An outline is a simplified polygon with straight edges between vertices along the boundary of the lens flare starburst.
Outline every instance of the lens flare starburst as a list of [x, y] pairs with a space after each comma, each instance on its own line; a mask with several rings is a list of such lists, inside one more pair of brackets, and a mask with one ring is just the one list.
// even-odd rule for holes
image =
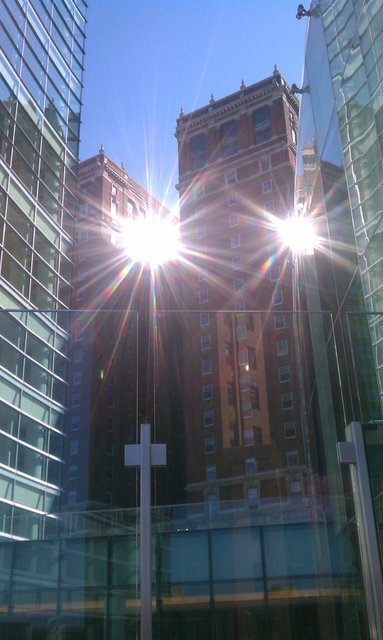
[[312, 254], [318, 243], [318, 241], [312, 221], [307, 217], [296, 214], [285, 219], [276, 221], [275, 224], [281, 241], [284, 247], [289, 249], [294, 255], [308, 255]]
[[149, 215], [127, 222], [124, 231], [124, 244], [125, 252], [129, 260], [143, 265], [147, 265], [150, 269], [154, 269], [167, 262], [172, 261], [177, 259], [180, 249], [179, 230], [179, 226], [174, 220], [169, 217], [162, 217]]

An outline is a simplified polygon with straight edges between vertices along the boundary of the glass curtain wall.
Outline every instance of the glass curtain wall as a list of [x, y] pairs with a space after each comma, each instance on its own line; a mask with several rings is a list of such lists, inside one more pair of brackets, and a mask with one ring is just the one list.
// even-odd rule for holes
[[[352, 421], [360, 421], [363, 426], [377, 528], [381, 534], [381, 491], [383, 475], [379, 453], [381, 446], [382, 397], [379, 328], [383, 319], [381, 302], [382, 272], [382, 258], [378, 250], [381, 228], [382, 211], [380, 194], [383, 182], [381, 140], [381, 96], [382, 78], [381, 71], [382, 7], [380, 2], [354, 2], [347, 0], [340, 2], [321, 0], [309, 21], [307, 36], [297, 164], [297, 204], [316, 221], [324, 251], [330, 259], [316, 251], [315, 270], [306, 274], [307, 280], [317, 287], [316, 299], [312, 299], [309, 309], [333, 309], [335, 321], [333, 330], [339, 346], [338, 354], [339, 370], [344, 396], [334, 416], [339, 440], [344, 440], [343, 428]], [[324, 401], [321, 411], [326, 411]]]
[[[351, 487], [331, 458], [337, 437], [338, 404], [346, 404], [349, 391], [342, 386], [340, 353], [344, 336], [334, 332], [335, 318], [328, 312], [293, 311], [278, 306], [278, 311], [211, 312], [202, 334], [209, 336], [215, 327], [224, 335], [222, 353], [201, 339], [201, 312], [156, 311], [151, 317], [150, 339], [153, 350], [147, 350], [147, 334], [139, 332], [144, 319], [135, 313], [107, 311], [72, 314], [71, 387], [68, 395], [66, 508], [44, 531], [44, 539], [4, 542], [0, 547], [2, 604], [0, 608], [0, 629], [5, 638], [49, 640], [54, 633], [66, 639], [118, 640], [123, 635], [140, 638], [140, 591], [139, 471], [124, 467], [124, 445], [138, 443], [139, 422], [150, 416], [153, 441], [167, 444], [167, 466], [152, 470], [152, 567], [153, 637], [255, 640], [303, 639], [366, 640], [368, 633]], [[190, 396], [191, 362], [197, 362], [198, 392]], [[327, 395], [326, 415], [317, 409], [321, 395]], [[320, 348], [321, 368], [319, 375], [315, 350]], [[31, 530], [25, 515], [22, 531]], [[309, 340], [315, 329], [315, 345]], [[348, 341], [350, 353], [357, 348]], [[211, 359], [209, 368], [201, 364]]]
[[[36, 537], [41, 534], [42, 515], [57, 511], [61, 488], [62, 452], [66, 395], [68, 315], [60, 315], [60, 310], [69, 308], [71, 269], [70, 255], [76, 199], [76, 169], [78, 154], [86, 2], [67, 0], [57, 0], [53, 2], [4, 0], [0, 6], [0, 238], [0, 340], [1, 344], [0, 383], [0, 439], [1, 445], [0, 482], [0, 534], [4, 536]], [[25, 511], [32, 515], [25, 530]]]

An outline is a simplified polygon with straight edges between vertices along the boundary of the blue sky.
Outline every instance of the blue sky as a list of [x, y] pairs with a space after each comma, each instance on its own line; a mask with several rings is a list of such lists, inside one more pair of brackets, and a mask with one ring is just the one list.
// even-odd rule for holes
[[119, 164], [123, 161], [126, 171], [156, 197], [171, 206], [177, 201], [176, 183], [178, 179], [177, 146], [174, 131], [181, 104], [187, 113], [208, 103], [211, 93], [218, 99], [238, 90], [242, 79], [249, 85], [272, 74], [275, 62], [288, 82], [301, 84], [306, 19], [296, 20], [296, 0], [158, 0], [89, 0], [85, 65], [80, 158], [84, 159], [97, 153], [102, 142], [108, 156]]

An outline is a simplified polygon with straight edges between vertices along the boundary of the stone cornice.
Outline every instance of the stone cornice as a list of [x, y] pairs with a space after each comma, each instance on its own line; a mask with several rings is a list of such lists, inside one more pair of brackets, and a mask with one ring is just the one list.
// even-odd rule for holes
[[78, 166], [78, 174], [80, 182], [88, 177], [105, 175], [116, 183], [121, 187], [128, 190], [139, 200], [146, 206], [151, 205], [155, 210], [167, 211], [166, 207], [152, 196], [146, 192], [144, 188], [127, 174], [124, 169], [119, 167], [104, 154], [100, 154], [87, 160], [80, 162]]
[[175, 137], [180, 140], [186, 135], [195, 135], [198, 129], [208, 126], [216, 126], [222, 122], [225, 118], [234, 114], [239, 118], [243, 112], [248, 110], [251, 105], [255, 103], [260, 106], [269, 102], [271, 103], [275, 98], [285, 95], [291, 104], [299, 108], [299, 103], [290, 91], [282, 77], [279, 75], [272, 76], [265, 81], [239, 91], [225, 98], [216, 101], [212, 100], [208, 105], [188, 114], [183, 114], [177, 119], [177, 123]]

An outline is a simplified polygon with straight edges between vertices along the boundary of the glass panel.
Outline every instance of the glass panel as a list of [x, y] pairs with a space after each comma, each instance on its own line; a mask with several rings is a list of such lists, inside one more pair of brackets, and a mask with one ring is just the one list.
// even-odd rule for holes
[[107, 572], [106, 541], [101, 539], [90, 539], [86, 541], [78, 540], [66, 541], [63, 551], [62, 576], [64, 583], [73, 587], [86, 586], [93, 586], [106, 584]]

